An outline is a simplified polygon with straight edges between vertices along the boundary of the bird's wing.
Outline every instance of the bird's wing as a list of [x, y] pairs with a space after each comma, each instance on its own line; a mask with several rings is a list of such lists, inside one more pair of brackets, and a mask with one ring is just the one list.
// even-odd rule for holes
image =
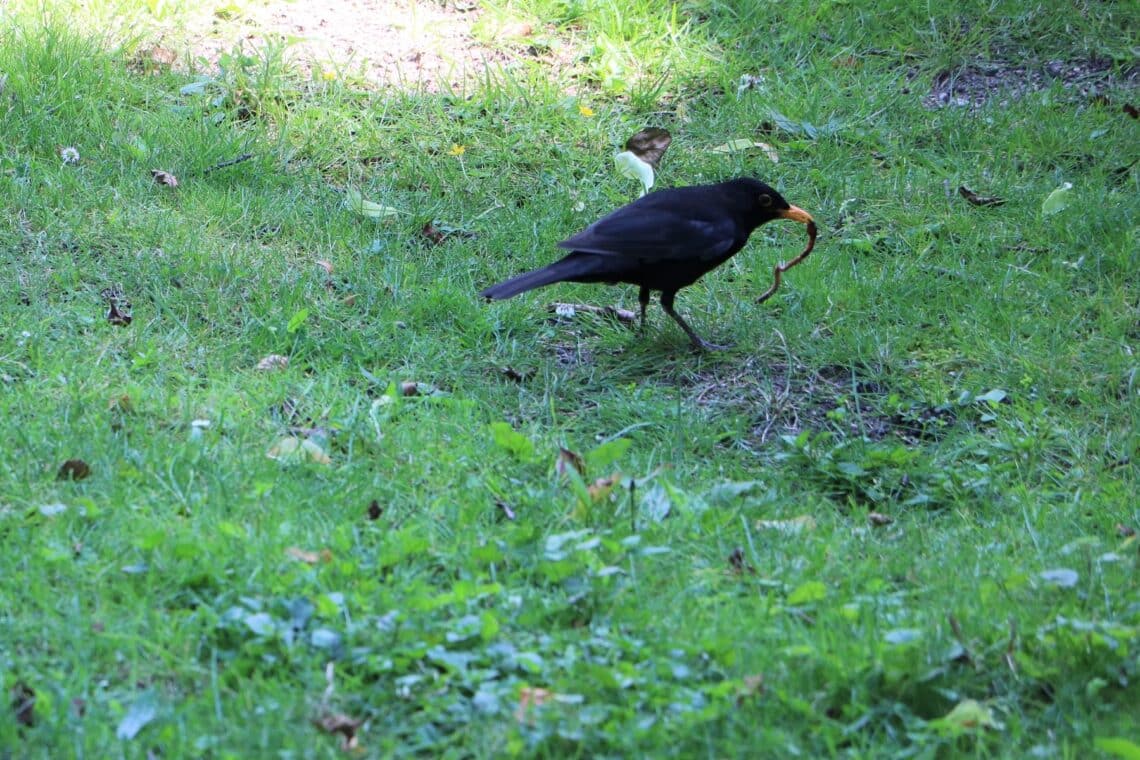
[[636, 209], [625, 207], [596, 222], [581, 232], [559, 243], [559, 247], [583, 252], [646, 260], [666, 261], [673, 259], [716, 259], [729, 251], [736, 242], [738, 230], [731, 217], [725, 214], [708, 214], [704, 218], [694, 217], [691, 210], [681, 208], [661, 209], [650, 206]]

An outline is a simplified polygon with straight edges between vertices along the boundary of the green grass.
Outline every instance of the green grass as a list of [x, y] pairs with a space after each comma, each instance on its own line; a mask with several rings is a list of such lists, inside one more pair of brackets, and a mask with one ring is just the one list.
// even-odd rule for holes
[[[1138, 731], [1140, 614], [1137, 574], [1138, 483], [1140, 227], [1134, 120], [1137, 12], [1126, 4], [890, 3], [871, 12], [854, 3], [488, 1], [476, 30], [489, 44], [534, 45], [568, 62], [561, 68], [524, 56], [462, 92], [373, 90], [299, 75], [287, 47], [229, 55], [221, 72], [141, 71], [131, 62], [155, 29], [190, 13], [188, 4], [98, 5], [84, 12], [112, 31], [87, 39], [63, 7], [14, 3], [0, 18], [0, 262], [5, 295], [0, 308], [0, 662], [0, 757], [341, 757], [340, 741], [313, 723], [338, 712], [358, 720], [365, 756], [1133, 757]], [[754, 305], [777, 260], [795, 255], [804, 241], [790, 225], [765, 226], [737, 258], [679, 295], [679, 308], [705, 336], [736, 348], [699, 356], [656, 305], [644, 335], [600, 318], [552, 319], [549, 301], [636, 305], [634, 289], [563, 285], [498, 304], [481, 303], [477, 289], [556, 257], [555, 243], [637, 194], [610, 158], [629, 135], [650, 123], [674, 134], [658, 180], [663, 187], [756, 173], [822, 222], [818, 248], [769, 303]], [[936, 73], [981, 60], [1031, 66], [1092, 58], [1111, 60], [1097, 98], [1056, 82], [1003, 103], [929, 110], [922, 101]], [[376, 223], [345, 206], [346, 187], [401, 213]], [[735, 137], [772, 143], [781, 161], [711, 150]], [[329, 459], [266, 456], [288, 438], [304, 439]], [[1069, 208], [1045, 217], [1041, 202], [1065, 181], [1074, 184]], [[497, 42], [492, 29], [514, 21], [532, 24], [532, 40]], [[107, 321], [107, 288], [131, 303], [129, 326]], [[433, 246], [419, 230], [430, 221], [471, 233]], [[586, 456], [584, 479], [557, 468], [559, 446]], [[1007, 203], [975, 208], [956, 194], [962, 184]], [[989, 727], [945, 717], [974, 699]], [[56, 476], [66, 460], [83, 459], [91, 476], [73, 482]], [[515, 711], [534, 688], [558, 695], [519, 718]], [[287, 369], [258, 371], [268, 354], [289, 356]], [[586, 486], [617, 473], [609, 495], [590, 495]], [[176, 174], [178, 189], [155, 185], [152, 168]], [[764, 77], [757, 87], [737, 92], [743, 74]]]

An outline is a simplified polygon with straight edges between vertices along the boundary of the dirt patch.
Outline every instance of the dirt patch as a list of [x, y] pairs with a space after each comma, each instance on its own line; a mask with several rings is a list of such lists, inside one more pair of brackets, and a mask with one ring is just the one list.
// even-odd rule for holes
[[248, 53], [268, 45], [286, 44], [285, 60], [317, 77], [360, 78], [364, 84], [380, 87], [393, 85], [432, 92], [458, 89], [480, 77], [488, 66], [510, 63], [509, 53], [481, 44], [471, 31], [483, 12], [475, 2], [419, 2], [415, 0], [314, 0], [310, 2], [286, 2], [274, 0], [246, 8], [233, 18], [211, 13], [190, 20], [184, 30], [196, 66], [205, 61], [207, 69], [216, 65], [220, 57], [239, 48]]
[[764, 444], [781, 435], [796, 435], [806, 430], [832, 430], [846, 436], [880, 441], [891, 436], [913, 445], [940, 438], [956, 419], [951, 409], [917, 407], [903, 411], [883, 411], [880, 405], [890, 391], [874, 378], [872, 371], [836, 366], [827, 366], [813, 370], [799, 364], [772, 363], [753, 358], [740, 365], [713, 367], [698, 373], [686, 383], [692, 390], [692, 401], [700, 406], [730, 408], [737, 412], [744, 408], [754, 419], [749, 443]]
[[1140, 66], [1134, 65], [1115, 73], [1112, 60], [1092, 58], [1074, 61], [1051, 60], [1043, 64], [1017, 63], [1006, 61], [977, 61], [953, 70], [943, 70], [934, 76], [930, 90], [923, 100], [925, 107], [933, 109], [947, 107], [976, 108], [994, 101], [1000, 106], [1029, 93], [1045, 89], [1057, 83], [1085, 100], [1103, 97], [1106, 91], [1122, 87], [1135, 87], [1140, 81]]

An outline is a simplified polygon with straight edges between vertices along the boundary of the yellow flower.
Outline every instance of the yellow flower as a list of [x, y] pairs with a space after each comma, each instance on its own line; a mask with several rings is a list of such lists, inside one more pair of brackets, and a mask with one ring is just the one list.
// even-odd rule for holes
[[453, 144], [449, 152], [453, 156], [460, 156], [464, 154], [466, 149], [464, 145], [458, 144]]
[[330, 70], [326, 70], [321, 73], [322, 79], [326, 81], [332, 81], [336, 80], [337, 76], [337, 72]]
[[594, 116], [595, 114], [594, 110], [588, 106], [584, 105], [579, 105], [578, 109], [581, 116], [588, 118]]

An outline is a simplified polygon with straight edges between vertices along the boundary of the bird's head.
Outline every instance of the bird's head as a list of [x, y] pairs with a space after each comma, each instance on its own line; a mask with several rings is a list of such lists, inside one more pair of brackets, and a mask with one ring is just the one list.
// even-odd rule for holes
[[737, 192], [748, 197], [747, 204], [752, 215], [757, 219], [759, 224], [781, 218], [809, 225], [814, 224], [813, 219], [809, 213], [798, 207], [790, 204], [775, 190], [763, 182], [749, 178], [742, 178], [734, 181]]

